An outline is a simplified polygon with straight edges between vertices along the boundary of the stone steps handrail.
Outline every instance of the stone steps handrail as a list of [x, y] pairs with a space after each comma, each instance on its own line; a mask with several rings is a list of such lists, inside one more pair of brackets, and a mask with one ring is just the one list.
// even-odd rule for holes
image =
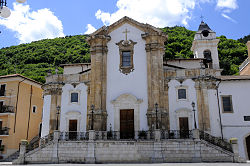
[[228, 142], [227, 142], [224, 140], [218, 137], [215, 137], [205, 132], [200, 130], [199, 133], [201, 141], [202, 140], [204, 140], [212, 144], [222, 148], [225, 150], [232, 152], [233, 152], [233, 150], [232, 145]]

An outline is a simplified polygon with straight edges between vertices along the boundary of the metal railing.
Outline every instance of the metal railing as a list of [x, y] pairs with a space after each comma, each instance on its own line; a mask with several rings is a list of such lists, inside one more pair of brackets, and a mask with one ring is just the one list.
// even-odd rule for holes
[[59, 140], [71, 141], [75, 141], [88, 140], [89, 138], [89, 132], [79, 132], [72, 131], [68, 132], [60, 132], [60, 135]]
[[14, 107], [12, 106], [2, 105], [0, 108], [0, 113], [14, 113]]
[[248, 63], [249, 65], [249, 56], [239, 67], [239, 71], [242, 71], [245, 67]]
[[40, 138], [37, 136], [32, 139], [29, 143], [28, 145], [27, 143], [26, 149], [26, 153], [27, 153], [39, 147], [45, 147], [45, 145], [52, 141], [54, 137], [54, 133], [51, 133], [47, 135], [41, 138]]
[[193, 137], [192, 130], [162, 130], [161, 133], [161, 139], [192, 139]]
[[0, 135], [9, 135], [9, 128], [8, 127], [4, 127], [0, 129]]
[[200, 135], [200, 139], [203, 140], [204, 140], [212, 144], [222, 148], [223, 149], [228, 151], [233, 152], [232, 145], [228, 142], [227, 142], [224, 140], [218, 137], [215, 137], [203, 131], [199, 131]]

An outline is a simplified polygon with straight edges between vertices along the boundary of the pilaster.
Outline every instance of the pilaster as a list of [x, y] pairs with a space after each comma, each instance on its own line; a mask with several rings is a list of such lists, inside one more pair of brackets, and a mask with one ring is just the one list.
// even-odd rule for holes
[[[164, 103], [165, 101], [163, 100], [165, 95], [164, 86], [164, 82], [163, 61], [163, 57], [165, 49], [165, 47], [164, 43], [167, 39], [167, 37], [164, 33], [154, 32], [149, 32], [142, 35], [142, 38], [145, 39], [146, 43], [145, 47], [147, 56], [147, 67], [148, 95], [148, 111], [147, 115], [150, 115], [154, 110], [154, 104], [157, 103], [159, 104], [159, 108], [162, 110], [166, 110], [168, 109], [166, 104]], [[152, 123], [152, 118], [151, 120], [150, 116], [148, 117], [149, 127], [151, 127], [150, 123]]]
[[[105, 115], [107, 114], [106, 111], [106, 98], [107, 76], [107, 54], [108, 50], [107, 48], [107, 44], [110, 39], [110, 36], [104, 35], [92, 35], [94, 36], [90, 36], [87, 40], [90, 46], [91, 58], [91, 73], [90, 94], [90, 99], [88, 108], [90, 108], [90, 104], [94, 104], [95, 108], [94, 112], [96, 112], [94, 118], [96, 119], [95, 124], [95, 129], [99, 130], [103, 130], [103, 126], [105, 124], [107, 119]], [[105, 128], [104, 130], [106, 130], [106, 126]]]

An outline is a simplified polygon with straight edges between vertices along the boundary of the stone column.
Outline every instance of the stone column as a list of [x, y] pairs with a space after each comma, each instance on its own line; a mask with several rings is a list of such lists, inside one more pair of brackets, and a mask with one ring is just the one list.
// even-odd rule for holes
[[14, 162], [13, 163], [13, 164], [17, 165], [21, 164], [19, 165], [25, 164], [25, 159], [26, 147], [28, 143], [28, 141], [26, 140], [21, 140], [20, 149], [20, 153], [18, 159]]
[[193, 139], [200, 139], [199, 130], [200, 129], [193, 129], [192, 131]]
[[160, 129], [156, 129], [154, 132], [155, 137], [155, 141], [159, 142], [161, 139], [161, 130]]
[[52, 161], [50, 162], [55, 163], [59, 163], [60, 159], [59, 161], [58, 145], [60, 136], [60, 131], [54, 131], [53, 135], [54, 134], [53, 146]]
[[165, 101], [163, 100], [165, 95], [164, 92], [164, 82], [163, 61], [163, 56], [165, 52], [165, 47], [164, 43], [167, 39], [167, 37], [164, 33], [154, 31], [156, 32], [147, 32], [141, 36], [143, 37], [141, 38], [145, 39], [146, 43], [145, 50], [146, 48], [147, 60], [147, 71], [148, 93], [148, 112], [147, 112], [149, 128], [151, 129], [151, 125], [154, 120], [153, 119], [154, 104], [157, 103], [159, 104], [159, 112], [163, 112], [168, 109], [164, 103]]
[[195, 81], [195, 86], [197, 98], [196, 107], [197, 105], [198, 119], [199, 129], [203, 130], [204, 131], [210, 131], [210, 117], [209, 112], [208, 99], [208, 95], [207, 84], [204, 80], [198, 79], [196, 80]]
[[238, 139], [236, 138], [232, 138], [230, 139], [230, 143], [231, 143], [234, 154], [234, 162], [240, 162], [239, 149], [238, 143]]
[[[62, 89], [63, 85], [61, 83], [55, 82], [57, 83], [49, 84], [51, 83], [46, 84], [43, 86], [44, 92], [47, 95], [51, 95], [50, 115], [50, 123], [49, 125], [50, 133], [55, 131], [56, 130], [57, 120], [57, 106], [60, 106], [61, 108], [61, 101]], [[58, 124], [60, 124], [60, 117], [58, 117]], [[60, 125], [58, 125], [58, 129], [60, 130]]]
[[[92, 35], [94, 36], [90, 36], [87, 40], [90, 46], [91, 58], [91, 73], [90, 94], [90, 105], [94, 104], [95, 108], [94, 123], [94, 129], [97, 130], [106, 130], [107, 113], [106, 110], [106, 101], [107, 71], [107, 43], [110, 39], [110, 36], [104, 35]], [[90, 121], [90, 115], [89, 117], [88, 115], [89, 119]]]
[[94, 143], [95, 137], [95, 131], [93, 130], [89, 130], [89, 141], [87, 143], [87, 152], [86, 163], [89, 164], [94, 164], [96, 160], [95, 157], [95, 141]]

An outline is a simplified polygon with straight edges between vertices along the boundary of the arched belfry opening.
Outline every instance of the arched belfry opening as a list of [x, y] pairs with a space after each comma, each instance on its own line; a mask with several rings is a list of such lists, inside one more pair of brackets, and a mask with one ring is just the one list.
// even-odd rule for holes
[[209, 50], [205, 50], [203, 53], [205, 59], [204, 64], [205, 62], [205, 67], [208, 68], [212, 69], [213, 67], [212, 60], [211, 51]]
[[247, 149], [246, 148], [247, 152], [247, 156], [250, 161], [250, 134], [249, 136], [245, 138], [246, 143], [246, 147]]

